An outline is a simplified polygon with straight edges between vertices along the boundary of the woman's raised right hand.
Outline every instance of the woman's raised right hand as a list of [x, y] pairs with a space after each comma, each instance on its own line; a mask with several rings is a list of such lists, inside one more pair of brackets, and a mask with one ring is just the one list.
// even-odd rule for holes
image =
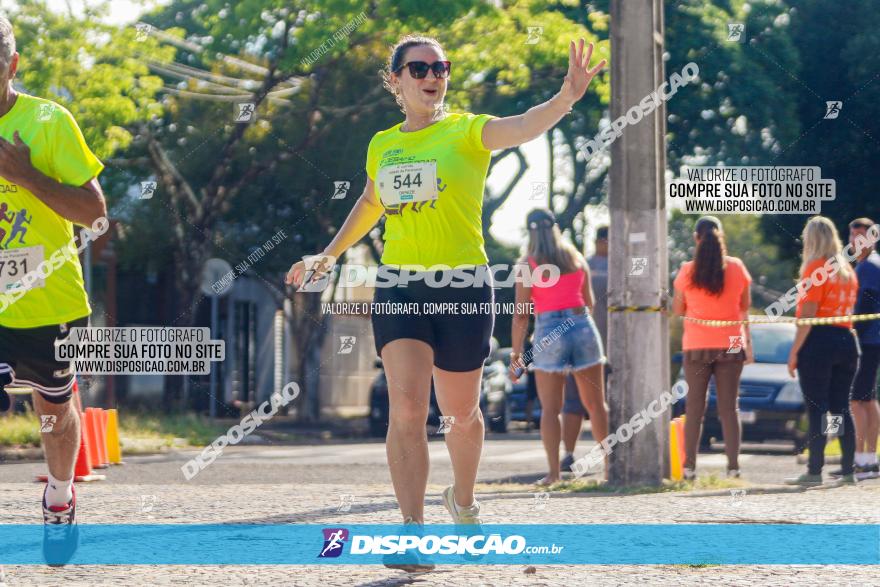
[[286, 283], [292, 285], [298, 290], [309, 283], [316, 281], [331, 271], [335, 262], [335, 258], [330, 255], [324, 254], [320, 254], [308, 257], [293, 264], [287, 274], [285, 280]]
[[305, 260], [300, 260], [293, 264], [287, 274], [285, 280], [287, 284], [295, 286], [297, 289], [301, 287], [305, 269]]

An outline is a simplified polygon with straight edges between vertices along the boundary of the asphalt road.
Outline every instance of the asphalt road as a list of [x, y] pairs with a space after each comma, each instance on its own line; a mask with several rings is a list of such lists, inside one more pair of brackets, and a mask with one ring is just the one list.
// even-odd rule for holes
[[[231, 448], [191, 481], [186, 482], [180, 468], [196, 451], [127, 458], [127, 465], [106, 470], [107, 480], [78, 486], [80, 522], [88, 524], [192, 524], [196, 523], [315, 524], [397, 523], [400, 514], [389, 482], [383, 442], [350, 441], [280, 446], [262, 445]], [[505, 482], [532, 482], [544, 474], [544, 456], [537, 433], [518, 433], [492, 437], [485, 443], [478, 489], [486, 523], [579, 524], [838, 523], [876, 523], [880, 479], [851, 487], [782, 492], [762, 489], [757, 485], [778, 483], [782, 477], [802, 470], [787, 446], [746, 448], [741, 461], [746, 491], [675, 492], [629, 495], [551, 493], [546, 501], [538, 501], [535, 487], [501, 485]], [[38, 565], [0, 566], [0, 582], [12, 587], [27, 585], [62, 585], [69, 587], [104, 585], [275, 585], [388, 587], [414, 584], [437, 587], [499, 585], [558, 586], [583, 585], [757, 585], [876, 584], [876, 567], [871, 564], [833, 566], [805, 565], [536, 565], [447, 565], [418, 578], [375, 565], [320, 566], [302, 565], [70, 565], [60, 568]], [[39, 524], [40, 487], [32, 478], [46, 469], [42, 463], [0, 464], [0, 524]], [[453, 478], [442, 438], [434, 437], [430, 444], [432, 466], [425, 511], [427, 523], [449, 523], [440, 499], [440, 492]], [[702, 454], [698, 465], [702, 473], [724, 472], [723, 453]], [[582, 442], [578, 454], [588, 451], [593, 443]], [[839, 543], [828, 548], [847, 548]]]
[[[126, 457], [126, 462], [138, 466], [117, 467], [112, 470], [112, 481], [127, 484], [164, 484], [187, 483], [211, 484], [290, 483], [313, 484], [390, 483], [383, 441], [320, 441], [305, 445], [265, 445], [228, 447], [219, 458], [188, 483], [179, 468], [198, 451], [182, 451], [159, 455]], [[484, 483], [532, 483], [546, 474], [545, 457], [538, 432], [516, 431], [508, 434], [492, 435], [485, 442], [478, 481]], [[788, 443], [771, 445], [745, 445], [740, 461], [744, 479], [755, 484], [777, 484], [783, 477], [802, 472], [803, 466], [797, 464]], [[430, 436], [429, 448], [431, 461], [430, 484], [444, 485], [450, 483], [453, 474], [442, 436]], [[7, 482], [31, 482], [34, 475], [46, 471], [43, 463], [0, 464], [0, 480]], [[700, 474], [714, 473], [724, 476], [726, 461], [722, 451], [716, 450], [699, 456], [698, 469]], [[576, 450], [576, 457], [584, 454], [596, 444], [590, 440], [581, 440]]]

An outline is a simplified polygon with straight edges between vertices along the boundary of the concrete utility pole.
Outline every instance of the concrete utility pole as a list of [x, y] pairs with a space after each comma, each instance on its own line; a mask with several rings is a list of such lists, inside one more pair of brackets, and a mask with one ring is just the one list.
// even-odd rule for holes
[[[610, 191], [611, 224], [610, 229], [609, 306], [638, 306], [656, 308], [665, 304], [668, 279], [666, 238], [667, 232], [664, 193], [665, 146], [665, 109], [662, 104], [653, 112], [627, 127], [611, 146]], [[609, 314], [609, 357], [613, 372], [609, 380], [610, 428], [612, 435], [623, 424], [670, 388], [669, 375], [668, 324], [666, 315], [656, 311], [644, 310], [628, 312], [614, 311]], [[611, 119], [615, 120], [658, 88], [663, 81], [663, 0], [611, 0]], [[669, 410], [628, 439], [621, 433], [610, 457], [610, 482], [615, 485], [659, 485], [668, 466]]]

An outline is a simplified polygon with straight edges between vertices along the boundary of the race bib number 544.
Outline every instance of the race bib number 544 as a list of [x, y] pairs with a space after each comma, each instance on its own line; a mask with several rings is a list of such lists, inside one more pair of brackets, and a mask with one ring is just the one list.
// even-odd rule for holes
[[[21, 279], [28, 273], [35, 271], [44, 260], [44, 250], [42, 245], [36, 246], [0, 251], [0, 293], [22, 290]], [[45, 287], [44, 279], [37, 279], [31, 287]]]
[[382, 167], [377, 174], [378, 193], [383, 204], [389, 206], [414, 202], [430, 201], [438, 199], [436, 161], [420, 161]]

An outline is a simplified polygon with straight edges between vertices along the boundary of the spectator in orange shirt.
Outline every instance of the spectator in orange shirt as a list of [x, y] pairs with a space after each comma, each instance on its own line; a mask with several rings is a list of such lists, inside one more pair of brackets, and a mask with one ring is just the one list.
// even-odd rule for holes
[[[685, 320], [682, 346], [685, 378], [688, 387], [686, 406], [685, 435], [686, 457], [684, 467], [684, 480], [695, 480], [696, 458], [707, 401], [707, 395], [710, 378], [714, 376], [717, 397], [718, 415], [721, 422], [728, 465], [728, 477], [740, 477], [738, 458], [741, 432], [738, 410], [739, 381], [744, 363], [752, 361], [752, 348], [748, 326], [737, 325], [720, 327], [710, 326]], [[721, 222], [716, 217], [704, 216], [697, 221], [695, 228], [696, 251], [694, 260], [682, 264], [674, 283], [673, 311], [678, 315], [694, 318], [718, 320], [746, 320], [751, 301], [750, 292], [751, 276], [741, 260], [727, 255]]]
[[[809, 461], [807, 473], [795, 478], [785, 479], [787, 484], [809, 486], [821, 484], [827, 433], [839, 435], [842, 452], [841, 463], [842, 481], [852, 483], [855, 446], [855, 434], [849, 406], [849, 394], [858, 368], [860, 352], [851, 320], [831, 325], [799, 325], [788, 361], [789, 372], [793, 375], [796, 369], [807, 408], [809, 423]], [[807, 222], [802, 235], [803, 246], [801, 279], [807, 282], [798, 295], [797, 318], [852, 316], [858, 290], [858, 280], [848, 261], [840, 256], [843, 246], [833, 223], [825, 217], [815, 216]]]

